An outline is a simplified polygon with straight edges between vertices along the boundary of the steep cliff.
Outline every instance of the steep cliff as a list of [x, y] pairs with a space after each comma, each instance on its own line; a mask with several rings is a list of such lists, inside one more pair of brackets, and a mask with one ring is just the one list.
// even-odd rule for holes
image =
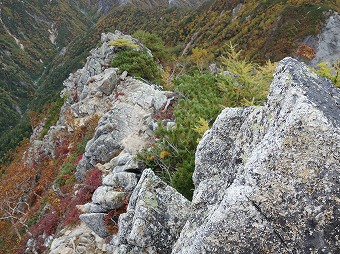
[[315, 58], [311, 62], [312, 65], [315, 65], [321, 62], [325, 62], [336, 63], [340, 58], [340, 20], [340, 16], [338, 13], [334, 13], [334, 14], [330, 16], [325, 25], [322, 32], [318, 36], [318, 40], [316, 49], [316, 53]]

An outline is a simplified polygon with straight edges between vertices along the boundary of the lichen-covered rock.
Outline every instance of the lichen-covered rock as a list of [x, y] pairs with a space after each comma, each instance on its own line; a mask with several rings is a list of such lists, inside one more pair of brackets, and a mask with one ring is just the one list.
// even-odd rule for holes
[[[132, 37], [117, 31], [113, 33], [102, 34], [102, 45], [92, 50], [83, 68], [70, 75], [64, 83], [65, 88], [61, 94], [65, 101], [62, 107], [59, 120], [56, 126], [52, 127], [41, 143], [37, 142], [30, 152], [31, 164], [35, 163], [35, 153], [43, 153], [47, 156], [54, 157], [58, 146], [64, 145], [63, 133], [68, 132], [78, 133], [89, 125], [93, 127], [97, 124], [93, 137], [86, 145], [85, 151], [77, 167], [77, 179], [82, 181], [86, 170], [96, 168], [102, 171], [105, 176], [103, 184], [93, 193], [92, 202], [76, 207], [83, 213], [79, 218], [101, 238], [107, 237], [105, 216], [123, 210], [129, 198], [141, 175], [143, 168], [134, 158], [138, 151], [154, 141], [153, 134], [148, 127], [154, 115], [163, 105], [167, 100], [167, 92], [162, 91], [160, 87], [146, 83], [128, 76], [126, 71], [119, 75], [122, 70], [115, 68], [110, 68], [112, 61], [123, 48], [108, 45], [110, 41], [118, 39], [127, 39], [137, 45], [136, 50], [143, 50], [152, 56], [149, 50]], [[67, 244], [60, 248], [65, 253], [69, 252], [73, 246]], [[83, 253], [88, 252], [84, 246], [79, 246], [75, 252]], [[78, 242], [82, 235], [77, 235], [73, 240]], [[66, 149], [74, 148], [72, 141]]]
[[104, 238], [108, 237], [109, 235], [106, 229], [105, 218], [106, 213], [89, 213], [85, 214], [81, 214], [79, 217], [92, 231], [96, 233], [99, 237]]
[[[126, 39], [131, 41], [137, 45], [136, 50], [142, 50], [147, 52], [151, 55], [151, 51], [144, 46], [135, 39], [116, 30], [115, 33], [110, 33], [102, 34], [101, 39], [102, 45], [90, 51], [90, 55], [87, 59], [85, 66], [73, 73], [63, 82], [64, 88], [60, 95], [66, 100], [61, 109], [59, 120], [56, 126], [52, 126], [41, 142], [31, 149], [28, 156], [34, 160], [35, 154], [44, 153], [44, 155], [54, 157], [56, 148], [59, 146], [57, 136], [61, 136], [60, 133], [66, 130], [72, 131], [76, 128], [85, 124], [96, 115], [100, 117], [111, 109], [116, 102], [120, 100], [127, 85], [136, 81], [131, 78], [125, 78], [123, 81], [117, 72], [118, 68], [110, 68], [112, 60], [116, 57], [121, 49], [117, 47], [110, 46], [108, 42], [118, 39]], [[154, 99], [155, 104], [155, 108], [164, 100], [161, 96]], [[121, 147], [117, 144], [116, 148], [118, 152]], [[163, 92], [158, 91], [160, 96]], [[150, 94], [151, 98], [155, 93]], [[116, 89], [119, 84], [120, 89]], [[146, 93], [150, 92], [147, 89]], [[147, 112], [150, 114], [153, 112]]]
[[54, 254], [72, 254], [77, 253], [98, 254], [102, 254], [106, 253], [106, 247], [105, 240], [97, 235], [91, 230], [82, 223], [71, 230], [67, 229], [63, 229], [55, 238], [52, 242], [49, 248], [49, 252], [45, 253]]
[[166, 101], [166, 97], [164, 92], [160, 91], [149, 85], [129, 77], [115, 88], [115, 95], [112, 95], [112, 106], [100, 119], [93, 138], [87, 143], [84, 156], [77, 166], [77, 175], [78, 179], [82, 178], [85, 171], [93, 167], [99, 163], [104, 164], [110, 162], [110, 160], [118, 155], [123, 151], [132, 155], [136, 153], [140, 149], [144, 148], [152, 135], [152, 133], [148, 126], [152, 118], [152, 114], [159, 110]]
[[[106, 237], [109, 235], [98, 233], [99, 232], [106, 232], [106, 227], [102, 220], [103, 214], [105, 215], [114, 210], [122, 207], [126, 205], [131, 193], [137, 184], [139, 173], [138, 174], [122, 171], [117, 172], [113, 171], [118, 167], [128, 170], [132, 167], [136, 167], [135, 161], [131, 155], [126, 153], [122, 153], [110, 161], [106, 166], [110, 166], [111, 172], [103, 178], [102, 185], [95, 190], [92, 197], [92, 202], [78, 207], [84, 214], [80, 217], [91, 229], [96, 230], [95, 232], [102, 237]], [[98, 212], [98, 216], [94, 215]], [[97, 224], [99, 220], [101, 223]], [[118, 165], [115, 168], [114, 165]]]
[[150, 50], [145, 47], [136, 40], [129, 35], [125, 35], [119, 31], [115, 31], [115, 33], [107, 33], [101, 35], [101, 40], [102, 44], [101, 46], [90, 51], [90, 55], [87, 59], [85, 66], [69, 76], [69, 78], [64, 81], [64, 85], [66, 88], [62, 91], [62, 95], [67, 97], [67, 103], [72, 104], [76, 103], [80, 100], [87, 98], [87, 85], [92, 82], [96, 80], [96, 76], [102, 73], [106, 69], [111, 66], [111, 62], [117, 55], [120, 49], [116, 47], [109, 45], [109, 42], [119, 39], [126, 39], [133, 42], [138, 46], [136, 50], [142, 50], [146, 51], [151, 54]]
[[125, 192], [121, 192], [116, 190], [114, 187], [105, 186], [101, 186], [97, 188], [93, 194], [92, 199], [92, 203], [100, 205], [100, 206], [108, 211], [121, 207], [124, 203], [124, 200], [128, 199], [129, 194]]
[[171, 253], [172, 245], [178, 237], [181, 229], [187, 218], [190, 206], [190, 202], [187, 200], [173, 188], [169, 186], [160, 179], [150, 170], [146, 168], [143, 172], [142, 176], [131, 197], [127, 212], [119, 217], [119, 247], [115, 253], [149, 253], [163, 253], [161, 254]]
[[330, 81], [319, 77], [308, 69], [308, 67], [291, 58], [284, 58], [277, 68], [266, 104], [261, 107], [250, 107], [233, 109], [227, 108], [218, 117], [211, 130], [205, 133], [197, 149], [196, 156], [196, 166], [193, 178], [195, 187], [190, 216], [173, 249], [172, 253], [288, 253], [340, 253], [340, 247], [340, 125], [340, 91], [332, 85]]
[[137, 184], [138, 179], [137, 178], [136, 174], [127, 172], [117, 172], [119, 173], [115, 173], [107, 175], [102, 181], [103, 185], [109, 186], [113, 188], [116, 188], [121, 189], [126, 192], [129, 191], [133, 191], [133, 190]]

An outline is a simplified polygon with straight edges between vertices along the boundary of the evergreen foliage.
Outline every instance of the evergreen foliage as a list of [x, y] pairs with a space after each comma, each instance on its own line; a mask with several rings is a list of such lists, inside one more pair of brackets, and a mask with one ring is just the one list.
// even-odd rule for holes
[[151, 33], [141, 30], [137, 30], [132, 36], [137, 39], [145, 46], [149, 49], [150, 49], [155, 59], [162, 60], [160, 61], [165, 61], [169, 59], [170, 55], [168, 50], [165, 46], [163, 41], [160, 37], [153, 33]]
[[182, 97], [174, 107], [174, 113], [176, 120], [176, 127], [168, 130], [162, 124], [154, 133], [159, 139], [152, 148], [145, 150], [139, 155], [139, 159], [144, 161], [147, 167], [152, 168], [156, 173], [162, 177], [187, 198], [191, 199], [194, 187], [192, 180], [192, 175], [194, 171], [194, 164], [197, 141], [201, 138], [203, 134], [215, 120], [219, 113], [225, 106], [232, 107], [236, 107], [248, 105], [257, 105], [262, 104], [267, 95], [275, 65], [270, 63], [262, 67], [245, 60], [240, 59], [240, 52], [236, 50], [234, 46], [230, 45], [226, 55], [221, 58], [223, 66], [227, 71], [223, 71], [217, 75], [196, 71], [191, 75], [185, 75], [179, 78], [174, 81], [174, 91]]
[[59, 118], [60, 110], [64, 103], [64, 99], [62, 98], [60, 98], [56, 100], [56, 101], [46, 108], [48, 110], [47, 115], [45, 122], [44, 127], [41, 133], [40, 132], [40, 137], [43, 138], [47, 133], [50, 127], [56, 124]]
[[218, 85], [220, 89], [226, 93], [227, 97], [227, 105], [233, 107], [249, 105], [259, 105], [265, 100], [269, 91], [269, 87], [276, 65], [268, 61], [263, 67], [240, 58], [241, 51], [237, 51], [235, 47], [230, 43], [226, 52], [226, 56], [221, 56], [221, 61], [223, 66], [226, 71], [225, 76]]
[[126, 70], [129, 74], [138, 77], [152, 81], [156, 82], [160, 80], [161, 76], [160, 68], [150, 55], [142, 51], [130, 50], [124, 50], [119, 53], [117, 57], [112, 60], [112, 66], [119, 68], [122, 72]]
[[216, 85], [218, 78], [208, 73], [195, 72], [192, 76], [186, 75], [174, 81], [175, 87], [175, 91], [183, 97], [175, 107], [176, 127], [168, 131], [163, 125], [156, 130], [155, 135], [159, 137], [159, 141], [157, 142], [156, 146], [140, 155], [140, 159], [144, 160], [147, 166], [152, 168], [167, 181], [180, 192], [189, 199], [191, 199], [192, 193], [194, 187], [191, 179], [194, 169], [194, 157], [197, 144], [197, 140], [202, 136], [195, 129], [198, 123], [197, 119], [205, 119], [212, 122], [217, 116], [223, 107], [219, 106], [225, 102], [225, 96]]

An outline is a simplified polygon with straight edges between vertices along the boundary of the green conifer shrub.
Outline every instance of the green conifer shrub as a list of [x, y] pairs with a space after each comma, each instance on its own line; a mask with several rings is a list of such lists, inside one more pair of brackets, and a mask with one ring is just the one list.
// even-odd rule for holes
[[119, 68], [121, 72], [126, 71], [131, 75], [152, 81], [158, 82], [161, 78], [161, 73], [160, 68], [150, 55], [142, 51], [130, 50], [126, 50], [120, 52], [117, 57], [112, 60], [112, 66]]
[[165, 61], [169, 59], [170, 55], [168, 50], [165, 46], [163, 41], [160, 37], [155, 34], [151, 33], [141, 30], [137, 30], [132, 36], [136, 38], [144, 45], [149, 49], [150, 49], [155, 59], [157, 59], [161, 61]]
[[336, 86], [340, 88], [340, 58], [337, 62], [330, 66], [330, 64], [326, 62], [322, 62], [318, 64], [316, 69], [313, 70], [320, 76], [325, 77], [331, 80], [335, 85]]
[[168, 130], [162, 125], [155, 131], [155, 135], [160, 138], [157, 143], [152, 149], [146, 150], [139, 155], [139, 158], [145, 162], [146, 166], [151, 168], [160, 176], [169, 183], [187, 198], [191, 200], [194, 188], [192, 180], [192, 176], [194, 169], [195, 153], [197, 145], [197, 141], [203, 134], [197, 131], [197, 127], [203, 119], [208, 122], [212, 123], [220, 112], [225, 101], [225, 93], [221, 92], [216, 84], [220, 78], [209, 73], [201, 73], [197, 71], [192, 75], [186, 75], [174, 81], [175, 91], [182, 97], [176, 106], [174, 112], [176, 119], [176, 127]]

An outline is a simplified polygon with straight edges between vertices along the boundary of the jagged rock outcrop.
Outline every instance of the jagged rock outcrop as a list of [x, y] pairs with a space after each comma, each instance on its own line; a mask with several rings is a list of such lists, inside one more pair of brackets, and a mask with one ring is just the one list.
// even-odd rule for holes
[[[64, 82], [65, 89], [61, 92], [61, 96], [66, 100], [61, 110], [59, 120], [56, 126], [52, 126], [42, 142], [37, 141], [40, 151], [47, 156], [55, 157], [55, 149], [59, 144], [56, 143], [57, 137], [66, 129], [71, 132], [75, 127], [84, 125], [89, 119], [95, 115], [101, 116], [112, 108], [115, 103], [120, 100], [123, 94], [122, 88], [127, 86], [123, 84], [126, 78], [128, 83], [134, 83], [134, 81], [142, 83], [127, 76], [126, 72], [118, 76], [118, 68], [110, 68], [112, 61], [122, 49], [118, 47], [110, 46], [108, 42], [120, 39], [125, 39], [137, 45], [136, 50], [142, 50], [151, 55], [151, 51], [145, 47], [135, 39], [129, 35], [125, 35], [119, 31], [115, 31], [115, 33], [107, 33], [101, 35], [101, 39], [102, 45], [90, 51], [90, 55], [87, 59], [85, 66], [69, 76]], [[38, 154], [38, 151], [31, 151], [32, 154]], [[156, 94], [161, 95], [160, 91]]]
[[[81, 181], [87, 169], [98, 168], [103, 172], [103, 184], [93, 193], [92, 202], [78, 207], [83, 213], [80, 218], [95, 234], [102, 238], [109, 236], [106, 226], [105, 216], [115, 209], [121, 208], [127, 204], [128, 200], [142, 173], [143, 167], [134, 159], [135, 153], [153, 141], [153, 134], [149, 126], [153, 121], [153, 115], [167, 102], [167, 93], [161, 90], [156, 86], [148, 84], [130, 77], [125, 70], [121, 75], [119, 69], [110, 67], [112, 59], [123, 49], [108, 45], [109, 42], [120, 38], [127, 39], [138, 46], [137, 50], [143, 50], [151, 54], [150, 51], [133, 38], [116, 31], [115, 35], [111, 33], [102, 35], [102, 46], [92, 50], [84, 67], [73, 74], [64, 82], [65, 88], [61, 94], [66, 100], [62, 108], [59, 121], [55, 127], [51, 128], [43, 141], [38, 144], [39, 151], [53, 157], [60, 138], [54, 138], [61, 132], [73, 132], [87, 123], [95, 116], [100, 118], [93, 137], [86, 145], [85, 152], [77, 166], [77, 177]], [[69, 246], [69, 237], [65, 235], [53, 241], [51, 246], [59, 246], [62, 251]], [[75, 235], [73, 241], [79, 242], [78, 238], [83, 236], [72, 230], [70, 234]], [[74, 248], [80, 247], [76, 243]]]
[[[340, 170], [340, 92], [329, 80], [319, 77], [305, 65], [291, 58], [284, 58], [276, 69], [267, 102], [262, 107], [227, 108], [219, 116], [213, 126], [203, 137], [196, 151], [196, 166], [193, 178], [195, 185], [194, 197], [191, 203], [153, 174], [152, 170], [142, 170], [129, 152], [123, 152], [106, 163], [97, 165], [101, 170], [110, 172], [103, 180], [103, 186], [97, 189], [91, 203], [84, 205], [83, 221], [90, 220], [86, 223], [98, 234], [103, 237], [108, 236], [103, 223], [105, 214], [115, 205], [112, 198], [119, 192], [131, 196], [126, 214], [120, 215], [118, 224], [119, 228], [118, 235], [114, 236], [106, 249], [111, 253], [290, 253], [337, 253], [340, 248], [339, 242]], [[137, 182], [141, 173], [141, 179]]]
[[153, 173], [150, 169], [145, 169], [143, 174], [130, 199], [128, 208], [126, 213], [121, 215], [119, 219], [119, 228], [118, 239], [113, 239], [113, 253], [121, 254], [128, 253], [142, 254], [143, 253], [171, 253], [172, 246], [177, 238], [188, 216], [190, 206], [190, 202], [186, 199], [174, 189], [165, 183]]
[[[340, 92], [326, 79], [318, 77], [303, 64], [291, 58], [283, 59], [277, 68], [267, 101], [263, 107], [226, 108], [202, 139], [197, 149], [194, 177], [195, 192], [191, 203], [161, 180], [150, 170], [145, 170], [134, 158], [135, 153], [152, 141], [153, 116], [167, 101], [167, 94], [156, 87], [119, 73], [117, 69], [108, 66], [119, 50], [107, 44], [113, 38], [127, 38], [142, 47], [133, 38], [118, 33], [102, 35], [103, 45], [93, 51], [84, 68], [71, 75], [65, 83], [66, 88], [63, 93], [66, 98], [58, 125], [52, 129], [39, 145], [41, 150], [53, 156], [53, 134], [62, 131], [72, 131], [96, 114], [100, 119], [93, 137], [87, 144], [84, 154], [77, 167], [77, 177], [81, 180], [87, 170], [95, 167], [103, 171], [102, 185], [94, 192], [91, 202], [79, 207], [83, 213], [80, 218], [94, 233], [82, 235], [78, 229], [59, 233], [52, 243], [51, 253], [61, 253], [79, 248], [82, 252], [94, 238], [98, 240], [88, 253], [98, 253], [106, 251], [119, 254], [128, 253], [315, 253], [319, 252], [336, 253], [339, 249], [340, 163]], [[108, 213], [125, 205], [130, 200], [125, 214], [119, 215], [118, 232], [107, 246], [95, 237], [105, 238], [110, 235], [107, 230], [105, 220]], [[68, 115], [76, 121], [69, 122]]]
[[101, 167], [102, 170], [110, 170], [110, 172], [103, 178], [101, 186], [94, 191], [92, 198], [92, 202], [88, 203], [81, 207], [84, 213], [80, 215], [80, 219], [86, 224], [98, 235], [103, 238], [110, 236], [106, 228], [105, 217], [109, 212], [115, 209], [123, 207], [127, 202], [131, 194], [135, 187], [142, 172], [141, 166], [135, 161], [133, 156], [127, 153], [122, 153]]
[[322, 32], [318, 37], [318, 39], [315, 58], [311, 61], [311, 65], [316, 65], [321, 62], [328, 62], [333, 63], [340, 60], [340, 15], [335, 12], [328, 19], [324, 28]]
[[284, 58], [276, 69], [267, 102], [261, 107], [227, 108], [222, 112], [210, 130], [206, 132], [197, 149], [196, 156], [196, 167], [193, 177], [195, 188], [190, 216], [171, 253], [334, 253], [338, 253], [340, 249], [339, 239], [340, 235], [339, 213], [340, 199], [340, 91], [332, 85], [330, 81], [311, 72], [308, 67], [291, 58]]
[[[113, 69], [109, 68], [112, 61], [122, 49], [122, 48], [111, 46], [109, 45], [110, 41], [114, 41], [118, 39], [125, 39], [138, 46], [136, 50], [143, 50], [151, 54], [150, 50], [149, 50], [141, 44], [135, 39], [116, 30], [115, 33], [102, 34], [101, 39], [102, 44], [101, 46], [90, 51], [90, 55], [87, 59], [85, 66], [74, 73], [70, 75], [68, 79], [64, 81], [65, 88], [62, 92], [62, 96], [67, 98], [67, 102], [63, 108], [62, 112], [66, 111], [71, 104], [76, 111], [82, 104], [84, 108], [87, 103], [95, 104], [92, 101], [103, 96], [107, 95], [109, 96], [118, 83], [117, 69]], [[85, 107], [85, 112], [78, 112], [79, 114], [94, 113], [92, 112], [87, 112]], [[61, 121], [62, 123], [66, 120], [62, 117]]]
[[99, 122], [93, 139], [88, 142], [83, 159], [79, 164], [77, 168], [78, 178], [81, 178], [84, 171], [93, 167], [99, 163], [103, 164], [108, 162], [114, 157], [124, 150], [132, 154], [145, 147], [147, 141], [152, 134], [148, 126], [152, 119], [153, 113], [160, 109], [167, 99], [164, 92], [155, 89], [149, 85], [129, 77], [115, 89], [116, 97], [112, 102], [112, 108], [106, 113], [102, 117]]

